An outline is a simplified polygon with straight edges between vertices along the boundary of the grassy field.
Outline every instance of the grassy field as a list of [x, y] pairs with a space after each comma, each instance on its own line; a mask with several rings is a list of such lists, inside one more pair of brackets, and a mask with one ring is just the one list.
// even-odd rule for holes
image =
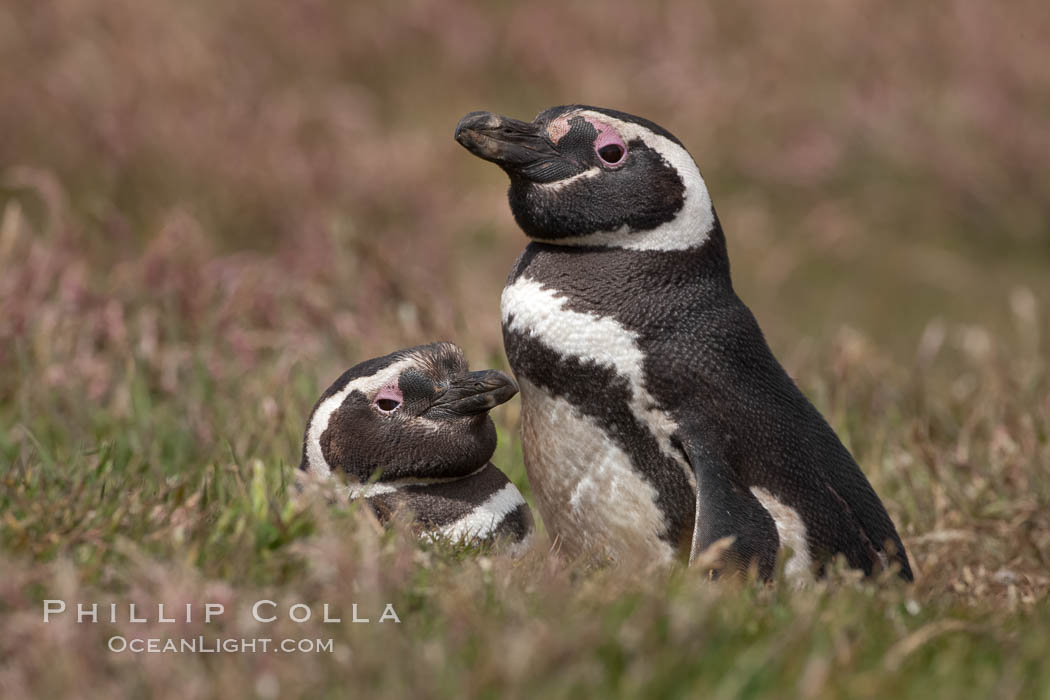
[[[688, 697], [1050, 698], [1050, 224], [1050, 51], [1050, 16], [1039, 3], [955, 3], [893, 7], [878, 2], [726, 5], [557, 2], [513, 6], [478, 0], [435, 0], [400, 4], [251, 2], [17, 1], [0, 6], [0, 493], [0, 697]], [[860, 581], [842, 570], [814, 587], [711, 584], [691, 571], [631, 571], [563, 560], [543, 535], [523, 558], [418, 544], [402, 531], [380, 532], [362, 513], [290, 491], [307, 413], [320, 391], [346, 367], [395, 348], [444, 338], [462, 345], [475, 368], [505, 366], [499, 331], [498, 292], [524, 240], [507, 211], [502, 177], [452, 142], [459, 116], [481, 108], [528, 119], [547, 106], [572, 101], [615, 107], [653, 119], [678, 135], [698, 160], [726, 231], [736, 287], [759, 319], [775, 352], [854, 453], [901, 529], [918, 581]], [[110, 652], [111, 639], [198, 637], [331, 640], [331, 651], [181, 654]], [[493, 412], [502, 438], [494, 459], [528, 495], [514, 400]], [[75, 603], [99, 603], [100, 623], [75, 624]], [[71, 610], [44, 624], [43, 600], [65, 600]], [[271, 599], [277, 621], [259, 624], [250, 608]], [[225, 613], [205, 625], [206, 603], [223, 604]], [[401, 621], [378, 622], [389, 602]], [[129, 622], [129, 602], [148, 622]]]

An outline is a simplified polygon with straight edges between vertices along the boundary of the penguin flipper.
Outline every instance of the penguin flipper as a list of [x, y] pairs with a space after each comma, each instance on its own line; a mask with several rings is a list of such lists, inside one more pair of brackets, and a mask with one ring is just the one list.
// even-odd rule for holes
[[734, 480], [728, 463], [705, 446], [701, 439], [683, 436], [680, 432], [675, 436], [696, 476], [697, 490], [694, 527], [689, 560], [690, 564], [709, 547], [724, 538], [731, 537], [732, 541], [721, 556], [719, 574], [746, 573], [754, 566], [761, 580], [770, 580], [774, 572], [779, 540], [774, 520], [751, 491]]

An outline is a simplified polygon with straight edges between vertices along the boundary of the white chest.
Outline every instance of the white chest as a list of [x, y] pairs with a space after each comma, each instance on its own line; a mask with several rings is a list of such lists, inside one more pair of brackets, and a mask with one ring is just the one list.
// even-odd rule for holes
[[[566, 399], [538, 385], [515, 367], [521, 392], [523, 449], [526, 467], [539, 510], [550, 533], [570, 555], [595, 548], [617, 559], [640, 554], [644, 560], [670, 562], [676, 553], [666, 541], [666, 521], [657, 505], [657, 490], [633, 467], [630, 456], [591, 418]], [[644, 384], [644, 356], [636, 334], [613, 319], [567, 308], [567, 297], [523, 275], [502, 292], [502, 315], [505, 328], [525, 334], [560, 355], [612, 369], [619, 378], [626, 379], [630, 390], [630, 411], [656, 440], [662, 452], [684, 471], [693, 499], [697, 482], [690, 466], [670, 442], [678, 426], [672, 416], [661, 409]], [[789, 580], [806, 581], [813, 563], [800, 515], [765, 489], [755, 488], [751, 491], [775, 521], [780, 543], [789, 545], [796, 552], [785, 567]]]
[[538, 508], [551, 535], [566, 554], [573, 555], [589, 551], [601, 552], [615, 559], [636, 558], [649, 561], [671, 562], [674, 553], [663, 537], [666, 529], [665, 517], [656, 505], [657, 491], [632, 468], [630, 459], [589, 417], [582, 415], [565, 399], [555, 397], [523, 378], [519, 378], [522, 401], [522, 436], [526, 469], [536, 498]]
[[[631, 458], [591, 417], [578, 410], [570, 401], [545, 389], [515, 368], [521, 390], [523, 447], [526, 466], [539, 509], [549, 530], [571, 554], [595, 547], [618, 559], [634, 549], [647, 560], [669, 561], [675, 554], [665, 540], [667, 521], [657, 505], [658, 492], [632, 465]], [[654, 437], [663, 454], [672, 456], [690, 484], [696, 483], [692, 471], [671, 444], [670, 437], [678, 427], [670, 415], [660, 409], [644, 385], [644, 355], [635, 333], [611, 318], [569, 309], [565, 296], [523, 276], [503, 291], [502, 314], [505, 328], [525, 334], [562, 357], [571, 357], [612, 371], [629, 386], [629, 408], [635, 419]]]

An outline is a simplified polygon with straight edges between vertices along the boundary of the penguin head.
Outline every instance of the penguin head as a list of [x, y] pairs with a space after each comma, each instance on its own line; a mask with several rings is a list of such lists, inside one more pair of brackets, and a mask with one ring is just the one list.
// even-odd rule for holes
[[305, 432], [301, 468], [317, 476], [327, 476], [334, 472], [344, 474], [351, 483], [364, 483], [378, 474], [379, 483], [407, 479], [452, 478], [466, 475], [484, 466], [496, 449], [496, 429], [487, 411], [511, 398], [518, 390], [514, 380], [496, 369], [470, 372], [462, 351], [452, 343], [436, 343], [402, 350], [361, 363], [345, 372], [321, 396], [310, 415]]
[[533, 240], [564, 245], [607, 246], [645, 250], [681, 250], [701, 246], [718, 225], [706, 185], [693, 159], [676, 137], [651, 121], [613, 110], [577, 105], [548, 108], [529, 123], [486, 112], [473, 112], [460, 119], [454, 139], [478, 157], [498, 164], [510, 177], [509, 201], [518, 226]]

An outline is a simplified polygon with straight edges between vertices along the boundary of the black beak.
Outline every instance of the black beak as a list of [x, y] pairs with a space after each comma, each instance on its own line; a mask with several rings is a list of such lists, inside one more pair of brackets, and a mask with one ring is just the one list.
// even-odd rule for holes
[[573, 169], [549, 140], [543, 127], [535, 123], [528, 123], [484, 111], [470, 112], [460, 120], [455, 131], [455, 140], [478, 157], [497, 164], [512, 176], [520, 176], [536, 182], [551, 182], [562, 178]]
[[453, 416], [465, 416], [482, 414], [512, 398], [518, 391], [518, 387], [512, 378], [502, 372], [495, 370], [484, 370], [470, 373], [452, 380], [448, 389], [432, 405], [428, 412]]

